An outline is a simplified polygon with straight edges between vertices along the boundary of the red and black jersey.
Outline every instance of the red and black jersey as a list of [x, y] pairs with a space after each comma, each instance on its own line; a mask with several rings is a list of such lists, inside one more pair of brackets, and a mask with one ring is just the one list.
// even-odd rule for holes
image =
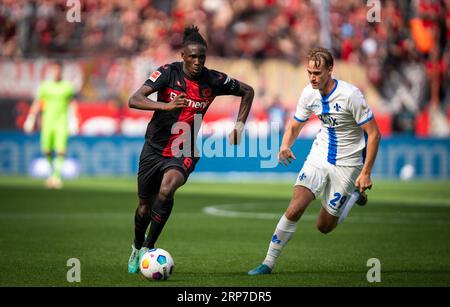
[[[195, 148], [195, 142], [202, 118], [217, 95], [237, 95], [240, 87], [239, 82], [223, 73], [214, 70], [210, 70], [204, 67], [199, 77], [192, 79], [187, 76], [183, 71], [183, 62], [175, 62], [160, 67], [150, 75], [144, 84], [157, 91], [159, 102], [169, 102], [179, 95], [183, 93], [187, 95], [188, 106], [170, 111], [155, 111], [152, 119], [148, 124], [145, 137], [148, 144], [163, 156], [167, 157], [182, 156], [194, 156]], [[198, 118], [198, 122], [194, 125], [194, 118]]]

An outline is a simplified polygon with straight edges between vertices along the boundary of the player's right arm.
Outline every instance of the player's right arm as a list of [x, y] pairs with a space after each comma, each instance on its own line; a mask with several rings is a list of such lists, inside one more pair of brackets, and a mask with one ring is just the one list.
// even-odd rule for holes
[[36, 96], [32, 104], [31, 105], [30, 110], [26, 119], [24, 123], [24, 130], [26, 133], [30, 133], [33, 131], [37, 116], [42, 107], [42, 103], [43, 87], [42, 85], [38, 88]]
[[129, 99], [128, 104], [130, 108], [138, 109], [142, 110], [161, 111], [169, 111], [187, 106], [186, 96], [187, 95], [183, 93], [175, 97], [172, 101], [168, 103], [159, 102], [148, 98], [148, 96], [157, 91], [150, 86], [143, 84]]
[[294, 117], [290, 121], [283, 136], [282, 142], [278, 156], [279, 163], [284, 163], [282, 164], [287, 165], [297, 158], [296, 157], [291, 150], [291, 148], [307, 121], [312, 112], [310, 108], [308, 107], [306, 102], [309, 98], [308, 97], [308, 91], [306, 87], [302, 92], [297, 104], [296, 111]]
[[156, 92], [164, 90], [170, 83], [171, 65], [163, 65], [153, 72], [145, 82], [129, 99], [128, 103], [130, 108], [141, 109], [139, 110], [162, 111], [169, 111], [187, 106], [188, 104], [186, 100], [186, 94], [183, 93], [177, 96], [171, 101], [167, 103], [155, 101], [147, 97]]
[[297, 158], [296, 157], [291, 150], [291, 148], [298, 136], [304, 126], [305, 126], [306, 122], [300, 122], [294, 119], [291, 119], [285, 132], [283, 136], [282, 142], [278, 156], [278, 162], [287, 165]]

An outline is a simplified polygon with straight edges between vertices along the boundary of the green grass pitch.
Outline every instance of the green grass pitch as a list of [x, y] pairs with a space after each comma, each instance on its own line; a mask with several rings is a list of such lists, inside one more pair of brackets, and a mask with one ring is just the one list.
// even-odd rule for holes
[[[272, 275], [247, 276], [247, 271], [260, 263], [264, 257], [273, 231], [291, 196], [292, 186], [290, 182], [268, 183], [209, 183], [190, 181], [177, 192], [174, 210], [157, 244], [171, 253], [175, 261], [174, 273], [169, 280], [162, 282], [149, 282], [139, 275], [127, 274], [127, 265], [133, 234], [134, 213], [137, 203], [134, 178], [86, 178], [67, 182], [63, 190], [45, 190], [42, 181], [19, 177], [0, 177], [0, 286], [144, 286], [148, 287], [233, 286], [246, 287], [347, 286], [450, 286], [450, 182], [400, 182], [375, 180], [374, 188], [369, 193], [369, 204], [365, 207], [355, 206], [347, 220], [330, 234], [323, 235], [315, 228], [315, 221], [320, 205], [317, 200], [311, 205], [298, 225], [297, 232], [284, 250]], [[68, 258], [79, 258], [81, 265], [81, 283], [69, 283], [66, 279]], [[366, 278], [369, 268], [366, 261], [371, 258], [378, 258], [381, 264], [381, 283], [369, 283]]]

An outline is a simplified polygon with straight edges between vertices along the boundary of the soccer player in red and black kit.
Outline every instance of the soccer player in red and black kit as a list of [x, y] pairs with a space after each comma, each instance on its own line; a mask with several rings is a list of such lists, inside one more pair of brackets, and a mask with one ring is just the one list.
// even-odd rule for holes
[[[191, 26], [184, 29], [183, 47], [181, 53], [183, 61], [165, 65], [153, 72], [143, 86], [136, 91], [129, 99], [129, 107], [138, 109], [155, 111], [152, 119], [148, 125], [145, 137], [145, 142], [140, 156], [138, 176], [138, 188], [139, 204], [135, 214], [135, 236], [131, 254], [128, 265], [128, 272], [133, 273], [139, 272], [139, 260], [147, 250], [153, 248], [171, 212], [174, 202], [174, 195], [177, 189], [185, 183], [200, 158], [196, 155], [195, 140], [198, 131], [194, 131], [194, 118], [202, 118], [216, 96], [225, 95], [241, 96], [241, 102], [235, 126], [229, 137], [231, 144], [236, 145], [240, 143], [241, 134], [250, 111], [254, 95], [254, 91], [252, 87], [215, 70], [209, 70], [204, 66], [206, 58], [207, 44], [195, 26]], [[150, 100], [148, 96], [157, 91], [157, 101]], [[150, 223], [150, 227], [147, 237], [144, 236]], [[195, 128], [201, 126], [197, 122]]]

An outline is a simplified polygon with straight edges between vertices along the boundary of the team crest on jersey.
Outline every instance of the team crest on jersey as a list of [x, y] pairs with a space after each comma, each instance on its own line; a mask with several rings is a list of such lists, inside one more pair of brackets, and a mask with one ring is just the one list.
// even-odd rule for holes
[[212, 90], [210, 88], [206, 88], [202, 90], [202, 96], [205, 97], [210, 97], [212, 93]]
[[149, 79], [153, 82], [154, 82], [161, 76], [161, 72], [160, 72], [156, 70], [157, 71], [155, 71], [151, 74]]

